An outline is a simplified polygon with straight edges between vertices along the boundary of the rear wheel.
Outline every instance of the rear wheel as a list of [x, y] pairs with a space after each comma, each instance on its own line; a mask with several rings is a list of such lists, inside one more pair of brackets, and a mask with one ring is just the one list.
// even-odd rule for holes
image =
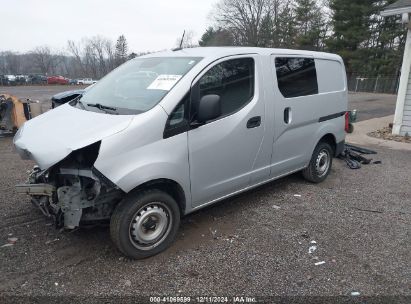
[[173, 241], [177, 233], [180, 222], [180, 213], [179, 208], [176, 202], [171, 196], [164, 192], [156, 189], [152, 189], [132, 193], [125, 198], [116, 208], [111, 219], [110, 228], [111, 238], [121, 252], [131, 258], [140, 259], [152, 256], [166, 249]]
[[331, 169], [332, 165], [333, 154], [333, 150], [329, 144], [325, 142], [320, 142], [315, 148], [311, 159], [309, 164], [307, 168], [302, 171], [304, 178], [308, 181], [315, 183], [319, 183], [325, 180], [329, 173]]

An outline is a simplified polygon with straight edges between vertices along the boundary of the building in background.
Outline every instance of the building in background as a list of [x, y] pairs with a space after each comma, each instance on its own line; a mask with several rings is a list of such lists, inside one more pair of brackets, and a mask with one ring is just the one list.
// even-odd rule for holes
[[400, 83], [398, 91], [396, 107], [393, 128], [393, 134], [400, 135], [405, 135], [407, 134], [411, 136], [411, 0], [400, 0], [386, 7], [380, 14], [384, 17], [397, 15], [401, 15], [403, 23], [407, 25], [408, 29], [404, 52], [401, 74]]

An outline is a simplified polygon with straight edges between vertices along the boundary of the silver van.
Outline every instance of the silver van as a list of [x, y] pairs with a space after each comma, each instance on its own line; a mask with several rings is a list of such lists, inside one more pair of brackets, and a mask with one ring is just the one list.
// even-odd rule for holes
[[110, 220], [110, 233], [113, 241], [122, 253], [132, 258], [144, 258], [161, 252], [171, 244], [176, 235], [182, 216], [226, 198], [298, 171], [309, 181], [316, 183], [323, 181], [330, 172], [333, 157], [342, 151], [345, 138], [345, 114], [347, 110], [347, 84], [343, 60], [337, 55], [296, 50], [222, 47], [218, 48], [196, 48], [156, 53], [131, 60], [110, 73], [81, 96], [63, 105], [25, 123], [14, 138], [15, 147], [23, 159], [33, 159], [37, 163], [25, 184], [17, 186], [18, 191], [30, 195], [33, 203], [47, 216], [54, 218], [56, 225], [70, 229], [90, 223]]

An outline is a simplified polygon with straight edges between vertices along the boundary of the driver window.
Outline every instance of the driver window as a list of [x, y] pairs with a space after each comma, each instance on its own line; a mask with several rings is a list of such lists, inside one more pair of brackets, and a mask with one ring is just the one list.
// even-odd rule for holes
[[221, 117], [226, 116], [237, 111], [247, 104], [251, 100], [254, 95], [254, 60], [251, 58], [239, 58], [222, 62], [216, 65], [203, 75], [199, 82], [200, 100], [204, 95], [214, 94], [219, 95], [221, 99]]

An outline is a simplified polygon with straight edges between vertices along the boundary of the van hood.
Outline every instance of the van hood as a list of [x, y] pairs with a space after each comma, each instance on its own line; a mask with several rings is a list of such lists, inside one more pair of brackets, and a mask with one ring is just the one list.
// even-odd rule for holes
[[113, 115], [82, 110], [66, 104], [65, 105], [49, 111], [33, 119], [28, 121], [19, 129], [14, 138], [14, 144], [17, 151], [23, 159], [31, 159], [35, 161], [41, 169], [47, 169], [62, 160], [73, 151], [87, 146], [126, 129], [133, 119], [134, 115]]

